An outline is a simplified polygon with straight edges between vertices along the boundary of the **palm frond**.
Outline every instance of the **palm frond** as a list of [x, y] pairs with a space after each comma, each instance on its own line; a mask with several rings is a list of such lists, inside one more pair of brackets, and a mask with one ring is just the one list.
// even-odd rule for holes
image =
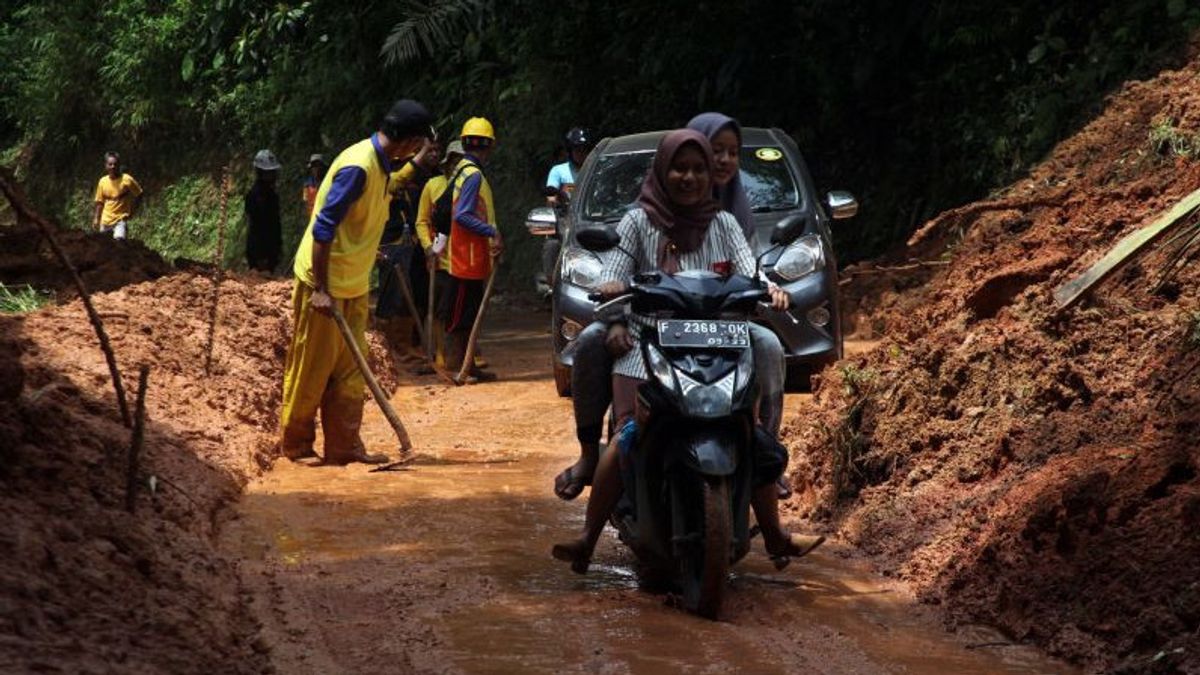
[[408, 17], [394, 26], [380, 49], [380, 53], [388, 66], [408, 63], [424, 55], [433, 55], [439, 50], [460, 41], [465, 33], [469, 31], [476, 20], [486, 14], [491, 8], [490, 0], [437, 0], [428, 2], [408, 2]]

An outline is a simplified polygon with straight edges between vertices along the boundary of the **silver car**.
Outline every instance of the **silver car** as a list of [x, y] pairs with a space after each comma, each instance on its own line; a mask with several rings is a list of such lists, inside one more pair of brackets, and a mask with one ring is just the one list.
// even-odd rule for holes
[[[786, 312], [763, 311], [756, 320], [772, 328], [780, 338], [786, 353], [789, 390], [807, 390], [810, 376], [843, 355], [838, 302], [837, 266], [829, 229], [832, 220], [853, 217], [858, 204], [848, 192], [831, 192], [821, 201], [795, 142], [779, 129], [744, 128], [740, 162], [741, 178], [754, 214], [763, 269], [769, 277], [790, 293], [792, 308]], [[559, 395], [569, 396], [575, 339], [592, 318], [595, 305], [587, 296], [599, 282], [601, 267], [598, 257], [576, 245], [573, 236], [578, 229], [603, 225], [614, 227], [634, 204], [664, 130], [604, 139], [594, 149], [578, 175], [573, 201], [566, 213], [558, 216], [548, 208], [533, 209], [526, 223], [532, 233], [545, 233], [556, 225], [563, 242], [553, 277], [552, 322], [555, 382]], [[804, 234], [783, 248], [771, 244], [771, 234], [784, 219], [796, 219]]]

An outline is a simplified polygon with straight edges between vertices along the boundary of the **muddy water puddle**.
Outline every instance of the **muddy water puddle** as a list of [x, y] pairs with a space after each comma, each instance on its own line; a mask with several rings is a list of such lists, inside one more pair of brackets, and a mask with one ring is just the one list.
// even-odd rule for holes
[[[638, 591], [630, 555], [606, 534], [589, 575], [578, 577], [548, 555], [552, 543], [573, 533], [582, 523], [584, 501], [564, 504], [549, 492], [554, 474], [573, 458], [570, 403], [555, 396], [546, 363], [545, 333], [527, 324], [495, 330], [483, 348], [504, 379], [498, 383], [453, 389], [427, 382], [402, 387], [394, 399], [423, 457], [404, 471], [369, 473], [366, 467], [312, 468], [283, 464], [249, 489], [238, 518], [225, 527], [225, 543], [243, 556], [243, 575], [254, 595], [278, 672], [663, 673], [907, 672], [912, 673], [1051, 673], [1072, 671], [981, 627], [949, 634], [899, 587], [874, 576], [830, 546], [778, 573], [758, 550], [735, 568], [723, 622], [706, 622], [676, 609], [668, 597]], [[393, 442], [384, 419], [370, 410], [363, 438], [372, 449], [385, 449]]]

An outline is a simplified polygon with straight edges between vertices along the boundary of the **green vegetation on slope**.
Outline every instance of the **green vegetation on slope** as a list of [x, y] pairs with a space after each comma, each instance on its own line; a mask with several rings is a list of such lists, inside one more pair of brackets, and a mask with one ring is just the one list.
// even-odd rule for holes
[[[466, 115], [487, 114], [496, 124], [501, 138], [493, 168], [503, 227], [510, 233], [509, 273], [523, 280], [538, 251], [519, 228], [525, 211], [540, 201], [537, 189], [564, 129], [582, 123], [609, 135], [678, 125], [702, 109], [721, 109], [751, 125], [780, 127], [797, 137], [822, 187], [852, 189], [865, 204], [861, 218], [838, 229], [844, 260], [874, 254], [903, 239], [914, 225], [946, 207], [978, 196], [1022, 171], [1095, 108], [1105, 93], [1129, 78], [1145, 75], [1177, 55], [1200, 20], [1200, 8], [1181, 0], [1065, 0], [1050, 6], [1030, 0], [947, 2], [747, 2], [594, 0], [568, 4], [513, 0], [460, 0], [353, 3], [335, 0], [52, 0], [0, 6], [0, 144], [19, 165], [36, 201], [76, 224], [100, 169], [100, 154], [109, 147], [123, 151], [128, 168], [148, 189], [145, 239], [169, 255], [211, 258], [220, 168], [233, 160], [239, 189], [231, 201], [231, 244], [241, 223], [240, 194], [250, 179], [249, 158], [259, 147], [271, 147], [286, 164], [279, 190], [290, 208], [309, 152], [333, 153], [369, 131], [389, 102], [402, 95], [423, 99], [440, 118], [442, 134], [452, 135]], [[226, 261], [239, 259], [232, 245]]]

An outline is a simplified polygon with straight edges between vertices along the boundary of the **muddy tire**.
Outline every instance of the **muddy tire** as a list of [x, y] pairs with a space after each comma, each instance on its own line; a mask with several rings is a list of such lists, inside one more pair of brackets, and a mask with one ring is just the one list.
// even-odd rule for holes
[[684, 600], [688, 610], [711, 620], [718, 620], [726, 586], [730, 559], [732, 531], [728, 480], [723, 478], [705, 478], [702, 485], [703, 501], [703, 540], [698, 545], [692, 546], [682, 562]]

